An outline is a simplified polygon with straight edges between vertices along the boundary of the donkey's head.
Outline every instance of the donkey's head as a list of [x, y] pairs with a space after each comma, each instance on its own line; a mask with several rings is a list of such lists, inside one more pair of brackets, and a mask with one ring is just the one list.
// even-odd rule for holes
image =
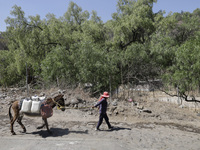
[[54, 98], [55, 104], [56, 102], [57, 107], [63, 111], [65, 111], [65, 101], [63, 97], [65, 96], [61, 94], [59, 95], [58, 95], [55, 97]]

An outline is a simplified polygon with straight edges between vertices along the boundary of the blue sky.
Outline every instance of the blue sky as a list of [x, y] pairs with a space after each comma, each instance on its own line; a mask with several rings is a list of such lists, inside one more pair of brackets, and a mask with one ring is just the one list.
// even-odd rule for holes
[[[98, 16], [105, 22], [108, 20], [112, 19], [112, 13], [116, 12], [116, 5], [118, 0], [0, 0], [0, 31], [4, 31], [6, 30], [6, 26], [5, 19], [9, 16], [13, 17], [9, 14], [15, 4], [21, 7], [24, 12], [26, 17], [31, 16], [35, 16], [36, 14], [40, 15], [41, 19], [45, 18], [45, 17], [48, 13], [52, 13], [56, 15], [57, 18], [62, 17], [67, 10], [70, 1], [74, 1], [77, 5], [83, 9], [83, 11], [86, 10], [91, 13], [93, 9], [94, 10], [96, 11]], [[165, 10], [167, 15], [170, 11], [173, 12], [177, 12], [186, 11], [193, 12], [196, 8], [200, 8], [200, 0], [158, 0], [158, 2], [154, 5], [153, 10], [154, 12], [158, 12], [160, 10]]]

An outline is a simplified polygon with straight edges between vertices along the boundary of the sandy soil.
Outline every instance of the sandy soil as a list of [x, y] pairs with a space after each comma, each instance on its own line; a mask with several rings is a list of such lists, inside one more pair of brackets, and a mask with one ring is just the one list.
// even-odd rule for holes
[[186, 108], [180, 108], [176, 105], [152, 100], [150, 101], [140, 101], [140, 106], [135, 105], [127, 101], [119, 101], [115, 104], [109, 100], [108, 115], [111, 123], [115, 128], [111, 130], [108, 130], [105, 121], [101, 126], [101, 131], [94, 131], [98, 120], [98, 110], [89, 108], [87, 106], [91, 106], [95, 103], [95, 99], [90, 99], [88, 98], [80, 105], [81, 107], [75, 109], [72, 105], [68, 106], [65, 112], [62, 112], [56, 108], [54, 108], [54, 114], [48, 121], [50, 129], [53, 133], [52, 135], [48, 134], [45, 128], [40, 130], [36, 129], [42, 122], [41, 118], [37, 117], [24, 117], [23, 122], [27, 129], [27, 133], [22, 133], [21, 127], [15, 122], [14, 129], [17, 135], [11, 135], [8, 114], [8, 109], [9, 105], [12, 100], [8, 99], [6, 100], [0, 99], [0, 120], [1, 118], [0, 127], [0, 149], [4, 150], [5, 149], [9, 150], [13, 149], [18, 150], [34, 150], [38, 149], [51, 150], [59, 149], [103, 150], [101, 149], [118, 150], [132, 149], [139, 150], [200, 150], [200, 125], [199, 116], [194, 112]]

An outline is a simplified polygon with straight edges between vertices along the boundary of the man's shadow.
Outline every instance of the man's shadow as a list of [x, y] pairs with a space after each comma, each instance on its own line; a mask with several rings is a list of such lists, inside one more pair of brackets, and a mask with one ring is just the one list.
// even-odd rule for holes
[[50, 129], [52, 133], [51, 134], [46, 131], [48, 130], [42, 130], [29, 133], [26, 134], [31, 134], [38, 135], [44, 138], [51, 137], [61, 137], [65, 135], [68, 135], [69, 133], [84, 134], [88, 134], [88, 130], [82, 131], [69, 131], [69, 130], [68, 128], [64, 129], [58, 128], [52, 128]]
[[116, 126], [114, 127], [108, 131], [113, 131], [126, 130], [131, 130], [131, 128], [118, 127]]

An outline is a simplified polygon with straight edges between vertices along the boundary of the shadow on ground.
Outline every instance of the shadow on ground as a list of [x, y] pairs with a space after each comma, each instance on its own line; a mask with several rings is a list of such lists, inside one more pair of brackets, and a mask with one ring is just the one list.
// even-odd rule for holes
[[131, 130], [131, 128], [117, 127], [116, 126], [111, 129], [105, 130], [107, 129], [100, 129], [100, 131], [105, 131], [110, 132], [114, 131], [127, 130]]
[[118, 127], [113, 127], [115, 128], [111, 129], [111, 131], [115, 131], [124, 130], [131, 130], [131, 128]]
[[88, 134], [88, 130], [84, 131], [69, 131], [69, 129], [65, 128], [67, 129], [56, 128], [52, 128], [50, 129], [52, 133], [51, 134], [46, 131], [48, 130], [42, 130], [34, 132], [28, 133], [29, 134], [39, 135], [40, 136], [44, 138], [49, 137], [59, 137], [70, 134], [70, 133], [81, 134]]

